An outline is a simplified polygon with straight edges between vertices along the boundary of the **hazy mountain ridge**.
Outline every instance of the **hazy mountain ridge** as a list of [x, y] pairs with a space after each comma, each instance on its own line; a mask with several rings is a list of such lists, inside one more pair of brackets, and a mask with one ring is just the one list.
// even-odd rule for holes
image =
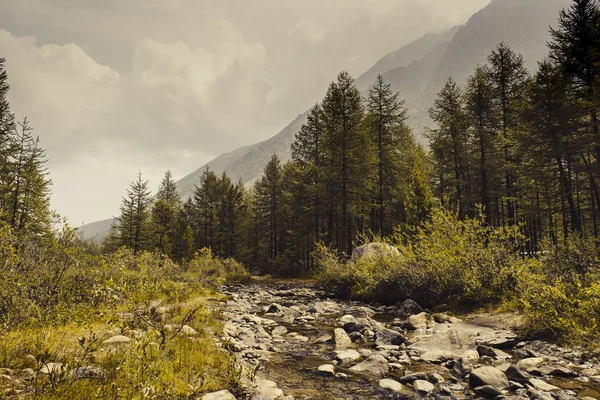
[[[423, 36], [384, 57], [356, 80], [357, 87], [365, 94], [379, 73], [385, 78], [406, 102], [410, 117], [410, 123], [418, 137], [422, 138], [423, 127], [429, 124], [428, 110], [447, 78], [452, 75], [462, 86], [478, 64], [484, 64], [489, 54], [500, 42], [504, 42], [523, 55], [527, 66], [531, 70], [546, 56], [549, 27], [556, 25], [559, 10], [568, 6], [571, 0], [493, 0], [490, 4], [475, 14], [462, 26], [453, 28], [443, 33], [431, 33]], [[256, 144], [243, 147], [220, 156], [178, 181], [177, 185], [182, 198], [188, 199], [204, 169], [209, 168], [218, 174], [226, 173], [234, 180], [240, 179], [245, 183], [251, 182], [261, 175], [263, 168], [272, 155], [277, 154], [284, 163], [291, 158], [291, 144], [306, 118], [306, 113], [300, 115], [279, 133], [271, 138]], [[80, 230], [85, 237], [100, 242], [109, 230], [112, 218], [83, 226]]]

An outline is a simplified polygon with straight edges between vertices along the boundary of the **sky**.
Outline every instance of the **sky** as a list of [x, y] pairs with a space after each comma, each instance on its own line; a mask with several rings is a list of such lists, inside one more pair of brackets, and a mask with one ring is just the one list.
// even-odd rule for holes
[[0, 57], [6, 57], [11, 90], [8, 97], [17, 120], [27, 116], [47, 153], [53, 186], [52, 207], [74, 226], [115, 216], [128, 184], [141, 172], [155, 191], [166, 169], [171, 169], [176, 179], [181, 178], [221, 154], [271, 137], [322, 97], [328, 85], [343, 69], [358, 77], [382, 57], [428, 32], [439, 31], [465, 22], [474, 13], [486, 5], [490, 0], [83, 0], [1, 0], [0, 5]]

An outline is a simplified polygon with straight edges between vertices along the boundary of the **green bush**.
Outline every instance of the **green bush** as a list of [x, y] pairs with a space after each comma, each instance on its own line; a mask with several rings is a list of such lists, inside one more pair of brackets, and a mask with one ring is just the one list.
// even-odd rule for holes
[[524, 241], [517, 229], [490, 228], [480, 219], [471, 219], [460, 221], [455, 214], [439, 209], [433, 212], [429, 221], [412, 232], [409, 236], [400, 232], [396, 235], [394, 243], [400, 252], [397, 256], [391, 253], [361, 258], [356, 263], [344, 264], [329, 253], [322, 257], [318, 279], [326, 290], [333, 290], [337, 293], [364, 300], [393, 303], [410, 298], [425, 306], [447, 303], [457, 306], [480, 306], [500, 301], [514, 292], [519, 274], [525, 263], [519, 256], [519, 249]]
[[187, 263], [185, 274], [189, 282], [196, 279], [203, 284], [214, 288], [218, 288], [226, 283], [248, 283], [252, 277], [245, 267], [233, 259], [220, 259], [213, 256], [210, 249], [203, 249], [196, 253], [194, 258]]
[[527, 318], [529, 334], [556, 338], [566, 342], [595, 342], [600, 332], [600, 259], [599, 244], [597, 240], [583, 238], [574, 234], [564, 243], [557, 245], [546, 245], [541, 255], [523, 275], [518, 286], [519, 295], [515, 302], [518, 309], [522, 310]]

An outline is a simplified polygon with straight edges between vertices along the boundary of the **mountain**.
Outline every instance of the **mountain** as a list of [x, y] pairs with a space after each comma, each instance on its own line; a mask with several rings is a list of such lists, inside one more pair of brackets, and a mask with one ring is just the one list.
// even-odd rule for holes
[[[471, 17], [466, 24], [441, 33], [430, 33], [385, 56], [355, 81], [357, 86], [365, 95], [378, 74], [382, 75], [405, 100], [410, 114], [410, 124], [421, 139], [423, 127], [430, 124], [428, 110], [447, 78], [452, 75], [460, 84], [464, 84], [467, 78], [478, 64], [484, 64], [488, 55], [500, 42], [504, 42], [523, 55], [528, 68], [534, 71], [537, 62], [543, 59], [547, 53], [546, 43], [549, 37], [549, 27], [556, 25], [559, 10], [569, 6], [572, 0], [493, 0], [490, 4]], [[225, 172], [234, 179], [240, 179], [247, 184], [260, 176], [264, 167], [273, 154], [277, 154], [284, 162], [291, 158], [290, 146], [296, 134], [306, 119], [306, 113], [300, 115], [279, 133], [268, 140], [223, 154], [177, 182], [178, 189], [184, 199], [189, 197], [201, 174], [207, 167], [219, 174]], [[85, 238], [100, 242], [108, 232], [112, 219], [83, 226], [80, 231]]]

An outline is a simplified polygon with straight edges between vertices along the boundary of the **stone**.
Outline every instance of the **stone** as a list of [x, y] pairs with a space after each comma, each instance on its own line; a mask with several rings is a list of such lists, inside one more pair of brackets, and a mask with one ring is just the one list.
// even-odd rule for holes
[[542, 375], [538, 367], [546, 361], [544, 358], [538, 357], [532, 357], [530, 358], [522, 359], [514, 366], [518, 369], [534, 375]]
[[106, 375], [106, 371], [102, 368], [91, 366], [86, 366], [80, 367], [74, 369], [70, 371], [70, 375], [76, 380], [83, 379], [96, 380], [100, 380], [104, 379]]
[[452, 352], [444, 350], [434, 350], [436, 351], [424, 352], [420, 357], [422, 361], [431, 363], [436, 364], [440, 364], [452, 359], [456, 358]]
[[39, 371], [42, 374], [48, 375], [52, 374], [61, 373], [63, 368], [62, 364], [60, 363], [48, 362], [43, 365]]
[[123, 345], [130, 344], [132, 343], [132, 339], [128, 337], [121, 335], [116, 335], [108, 339], [103, 342], [104, 345]]
[[338, 328], [337, 327], [334, 331], [333, 339], [337, 349], [345, 349], [352, 346], [352, 342], [350, 338], [344, 329]]
[[423, 380], [415, 380], [413, 383], [413, 387], [417, 392], [427, 394], [433, 392], [435, 388], [435, 386], [431, 383], [427, 381]]
[[478, 345], [477, 347], [477, 351], [480, 356], [486, 356], [499, 360], [504, 360], [512, 358], [512, 356], [499, 349], [496, 349], [488, 346], [482, 345]]
[[529, 382], [534, 388], [545, 392], [556, 391], [560, 390], [561, 389], [544, 381], [536, 378], [532, 378]]
[[340, 361], [343, 364], [352, 362], [356, 361], [361, 358], [361, 356], [359, 352], [353, 349], [349, 349], [344, 351], [339, 352], [336, 356], [336, 359]]
[[274, 336], [284, 336], [288, 331], [288, 329], [286, 327], [282, 326], [278, 326], [274, 328], [273, 327], [272, 334]]
[[548, 375], [569, 378], [575, 377], [578, 375], [574, 371], [566, 367], [556, 364], [548, 364], [550, 365], [545, 365], [539, 368], [540, 372], [544, 375]]
[[410, 330], [427, 329], [427, 314], [423, 312], [422, 313], [414, 315], [409, 316], [406, 321], [404, 325], [406, 329]]
[[485, 366], [473, 370], [470, 374], [469, 383], [472, 388], [489, 385], [492, 386], [500, 391], [508, 389], [510, 387], [509, 382], [504, 372], [494, 367]]
[[36, 374], [34, 370], [31, 368], [25, 368], [19, 372], [19, 378], [26, 381], [34, 380], [36, 378]]
[[399, 250], [395, 247], [385, 243], [373, 242], [375, 243], [369, 243], [354, 249], [351, 256], [351, 261], [356, 262], [362, 258], [369, 258], [392, 257], [396, 257], [400, 254]]
[[352, 332], [348, 334], [353, 343], [362, 344], [366, 342], [366, 338], [359, 332]]
[[409, 383], [413, 382], [417, 380], [428, 380], [428, 376], [426, 373], [422, 372], [418, 372], [414, 373], [411, 373], [403, 376], [398, 380], [402, 383]]
[[257, 387], [258, 393], [266, 396], [274, 400], [278, 398], [283, 396], [284, 394], [282, 390], [278, 388], [276, 383], [272, 381], [264, 379], [260, 379], [262, 380], [257, 381]]
[[524, 384], [528, 383], [531, 378], [531, 376], [526, 372], [519, 369], [512, 365], [506, 369], [505, 374], [510, 381], [518, 382], [519, 383]]
[[473, 370], [473, 365], [465, 358], [460, 358], [456, 360], [452, 369], [453, 374], [458, 377], [462, 379], [463, 378]]
[[422, 307], [413, 300], [409, 299], [406, 299], [402, 304], [398, 306], [399, 308], [399, 313], [404, 316], [407, 317], [413, 315], [420, 314], [418, 313], [424, 312], [423, 311]]
[[329, 364], [325, 364], [318, 367], [318, 371], [323, 374], [328, 375], [335, 375], [335, 369], [334, 365]]
[[380, 330], [375, 333], [375, 343], [377, 346], [388, 345], [400, 345], [406, 342], [406, 338], [400, 333], [396, 331], [385, 328], [387, 329]]
[[480, 386], [473, 389], [476, 393], [484, 397], [495, 398], [498, 396], [502, 395], [502, 392], [493, 386], [489, 385], [483, 385], [485, 386]]
[[371, 356], [364, 361], [350, 368], [349, 370], [355, 373], [371, 377], [380, 379], [386, 376], [389, 372], [389, 365], [387, 360], [382, 356], [378, 354]]
[[200, 399], [203, 400], [236, 400], [235, 396], [233, 396], [233, 394], [227, 390], [222, 390], [220, 391], [215, 392], [207, 394], [206, 394]]
[[402, 384], [394, 380], [390, 379], [383, 379], [379, 381], [379, 386], [383, 389], [392, 391], [398, 393], [404, 390], [404, 388]]
[[274, 303], [267, 307], [266, 308], [265, 313], [268, 314], [281, 314], [285, 313], [286, 309], [287, 308], [285, 308], [279, 304], [275, 303]]
[[183, 325], [180, 329], [179, 334], [185, 336], [196, 336], [199, 334], [198, 331], [191, 327], [187, 325]]

